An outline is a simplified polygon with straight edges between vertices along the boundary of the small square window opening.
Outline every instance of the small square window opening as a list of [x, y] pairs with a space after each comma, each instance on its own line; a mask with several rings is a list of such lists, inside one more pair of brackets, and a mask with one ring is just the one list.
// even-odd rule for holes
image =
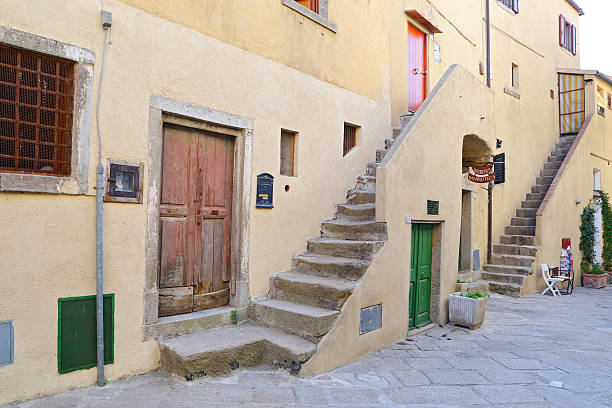
[[357, 144], [357, 135], [359, 127], [351, 124], [345, 123], [344, 126], [343, 152], [343, 156], [346, 156]]
[[519, 89], [519, 66], [513, 63], [512, 66], [512, 87], [515, 89]]
[[118, 160], [113, 160], [108, 162], [107, 171], [107, 187], [104, 200], [108, 202], [138, 203], [142, 203], [142, 187], [144, 164], [140, 163], [127, 162]]
[[296, 165], [296, 152], [297, 134], [298, 133], [286, 130], [281, 130], [280, 162], [280, 174], [287, 176], [297, 176]]
[[309, 9], [318, 14], [319, 12], [319, 0], [296, 0], [296, 2]]

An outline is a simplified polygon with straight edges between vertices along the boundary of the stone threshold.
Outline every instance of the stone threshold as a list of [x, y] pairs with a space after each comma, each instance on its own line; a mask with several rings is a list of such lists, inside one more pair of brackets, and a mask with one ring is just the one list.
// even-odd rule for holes
[[409, 338], [426, 332], [437, 326], [437, 324], [433, 322], [429, 324], [420, 328], [412, 329], [414, 330], [409, 330], [407, 336], [406, 334], [406, 338]]

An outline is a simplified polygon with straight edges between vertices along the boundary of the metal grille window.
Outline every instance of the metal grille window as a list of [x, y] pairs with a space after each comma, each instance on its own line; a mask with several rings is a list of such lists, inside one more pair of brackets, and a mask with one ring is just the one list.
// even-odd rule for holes
[[347, 154], [356, 146], [357, 140], [357, 131], [358, 127], [345, 123], [344, 126], [343, 154], [344, 157]]
[[519, 12], [519, 0], [500, 0], [499, 2], [514, 12], [517, 13]]
[[71, 175], [71, 158], [74, 82], [74, 62], [0, 45], [0, 171], [64, 176]]

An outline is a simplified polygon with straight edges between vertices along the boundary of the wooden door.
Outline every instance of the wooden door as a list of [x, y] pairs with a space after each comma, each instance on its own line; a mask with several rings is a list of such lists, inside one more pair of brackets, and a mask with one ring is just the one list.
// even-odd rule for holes
[[408, 23], [408, 109], [415, 112], [420, 106], [424, 100], [427, 94], [427, 62], [426, 39], [426, 35], [414, 26]]
[[159, 286], [160, 290], [159, 316], [174, 315], [222, 306], [228, 303], [229, 299], [231, 224], [233, 183], [233, 165], [234, 143], [233, 138], [215, 133], [181, 127], [165, 126], [163, 138], [162, 180], [160, 209], [161, 245]]
[[413, 224], [412, 231], [411, 274], [409, 300], [409, 329], [421, 327], [431, 323], [430, 312], [431, 286], [432, 250], [433, 225], [429, 224]]

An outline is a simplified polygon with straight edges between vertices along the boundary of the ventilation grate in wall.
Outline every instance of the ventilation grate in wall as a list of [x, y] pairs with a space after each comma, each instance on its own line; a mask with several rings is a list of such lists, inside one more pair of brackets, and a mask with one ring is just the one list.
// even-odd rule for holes
[[430, 215], [438, 215], [439, 213], [439, 201], [427, 200], [427, 214]]

